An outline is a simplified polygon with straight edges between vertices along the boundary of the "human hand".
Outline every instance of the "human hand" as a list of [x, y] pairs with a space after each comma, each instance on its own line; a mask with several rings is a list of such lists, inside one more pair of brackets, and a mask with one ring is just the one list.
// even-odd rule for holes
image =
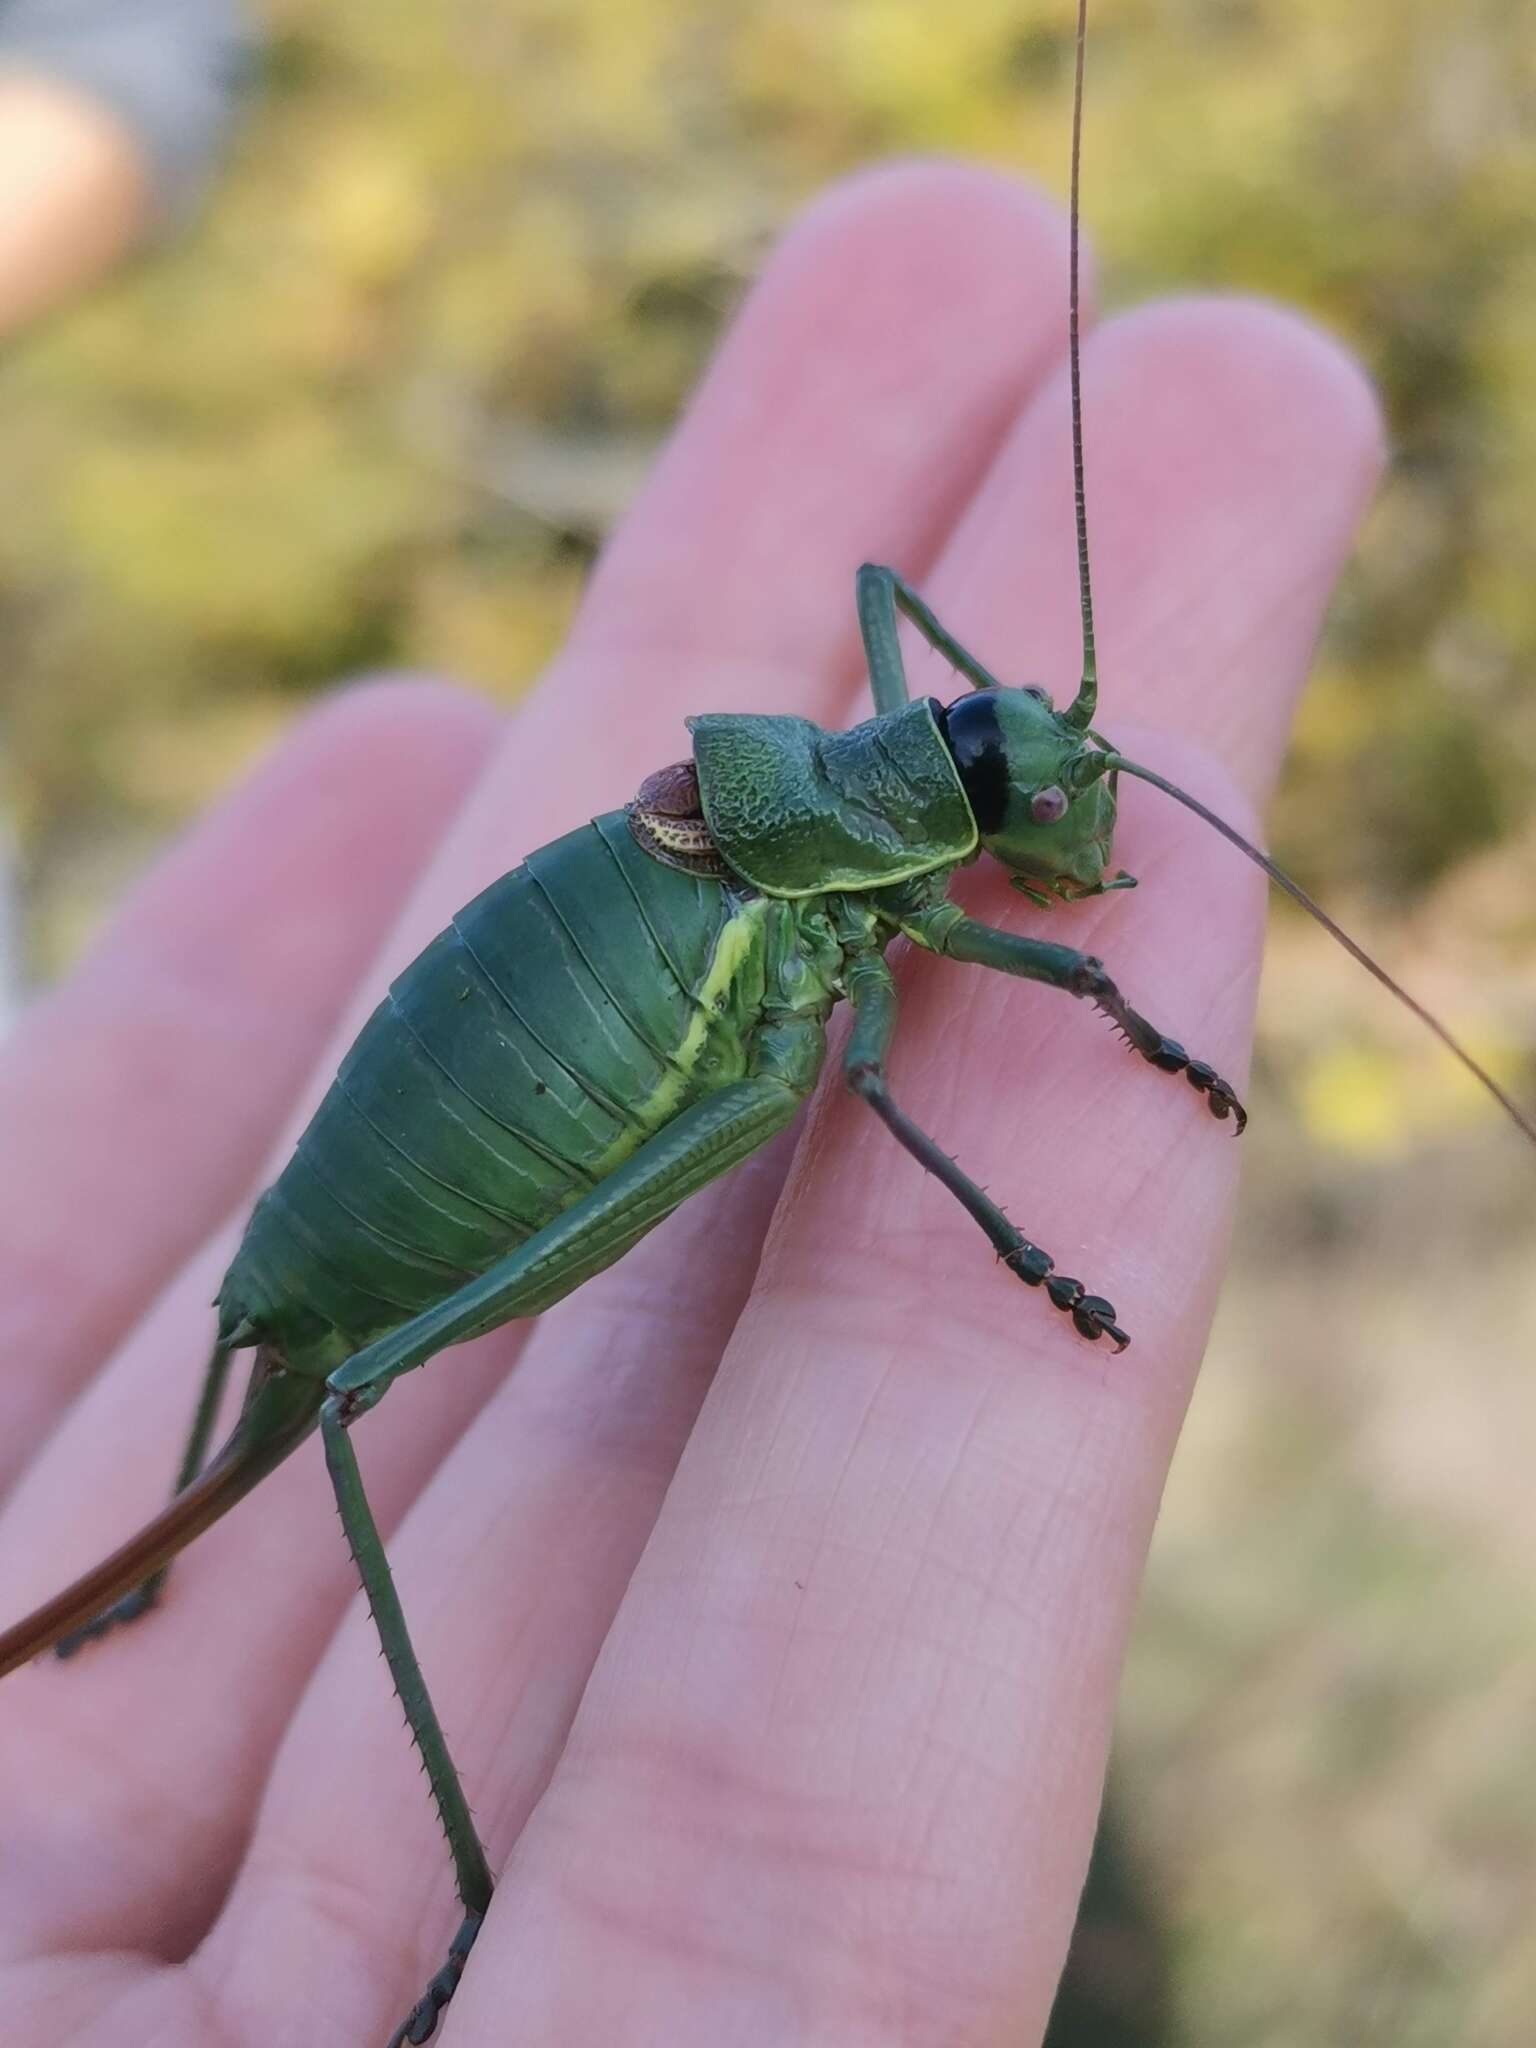
[[109, 268], [141, 238], [150, 217], [150, 177], [141, 142], [105, 104], [69, 85], [6, 67], [0, 53], [0, 337], [27, 324]]
[[[1025, 2043], [1043, 2031], [1093, 1830], [1119, 1660], [1159, 1491], [1211, 1314], [1237, 1157], [1227, 1131], [1060, 996], [926, 959], [906, 963], [893, 1089], [1064, 1267], [1113, 1300], [1134, 1347], [1116, 1361], [997, 1268], [972, 1223], [830, 1076], [796, 1150], [764, 1153], [540, 1322], [503, 1330], [417, 1374], [353, 1433], [416, 1643], [502, 1884], [440, 2037], [454, 2043]], [[21, 1614], [158, 1507], [203, 1357], [232, 1230], [187, 1250], [276, 1160], [386, 978], [485, 881], [682, 753], [688, 711], [794, 709], [833, 724], [865, 715], [851, 577], [865, 556], [896, 563], [1004, 679], [1072, 689], [1079, 659], [1063, 348], [1064, 224], [1019, 186], [978, 170], [924, 166], [863, 177], [816, 207], [772, 264], [596, 578], [568, 648], [506, 728], [455, 694], [416, 687], [341, 699], [163, 869], [92, 966], [29, 1024], [0, 1072], [8, 1173], [0, 1213], [8, 1502], [0, 1529], [0, 1614]], [[2, 2010], [16, 2040], [382, 2044], [436, 1967], [456, 1919], [445, 1857], [310, 1445], [184, 1557], [158, 1614], [65, 1666], [38, 1665], [0, 1690]], [[1251, 305], [1164, 305], [1106, 324], [1085, 350], [1088, 475], [1107, 732], [1236, 818], [1267, 788], [1328, 587], [1380, 459], [1376, 415], [1356, 372], [1305, 326]], [[1098, 951], [1138, 1009], [1239, 1080], [1262, 922], [1258, 880], [1196, 823], [1145, 789], [1124, 789], [1118, 855], [1143, 888], [1038, 919], [994, 873], [966, 878], [971, 908]], [[941, 663], [913, 656], [913, 692], [954, 693]], [[420, 868], [376, 970], [363, 963]]]

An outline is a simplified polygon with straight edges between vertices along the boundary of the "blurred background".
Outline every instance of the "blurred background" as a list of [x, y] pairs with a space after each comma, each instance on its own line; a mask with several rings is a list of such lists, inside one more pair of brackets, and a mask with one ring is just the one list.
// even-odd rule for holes
[[[1065, 187], [1071, 56], [1069, 0], [458, 0], [265, 0], [248, 11], [247, 87], [197, 163], [161, 164], [67, 294], [0, 343], [0, 778], [12, 859], [12, 971], [36, 983], [61, 973], [134, 871], [336, 676], [363, 666], [430, 666], [514, 699], [563, 631], [590, 561], [780, 224], [830, 177], [889, 151], [955, 149]], [[1536, 2035], [1536, 1487], [1536, 1186], [1530, 1160], [1417, 1028], [1320, 936], [1276, 911], [1235, 1270], [1168, 1498], [1126, 1684], [1113, 1816], [1052, 2047], [1528, 2044]], [[1396, 462], [1334, 613], [1271, 832], [1280, 856], [1529, 1102], [1536, 1094], [1536, 6], [1511, 0], [1095, 0], [1085, 143], [1087, 210], [1110, 306], [1174, 287], [1238, 286], [1293, 299], [1353, 345], [1383, 385]], [[148, 253], [105, 274], [145, 220]]]

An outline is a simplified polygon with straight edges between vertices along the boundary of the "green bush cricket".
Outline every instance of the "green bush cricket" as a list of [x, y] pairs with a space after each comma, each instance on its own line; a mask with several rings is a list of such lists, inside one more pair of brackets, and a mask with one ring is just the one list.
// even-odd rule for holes
[[[877, 716], [846, 734], [771, 715], [696, 719], [694, 759], [652, 775], [626, 813], [612, 812], [537, 853], [477, 899], [394, 985], [250, 1226], [220, 1293], [220, 1330], [172, 1509], [105, 1565], [0, 1641], [6, 1669], [54, 1641], [67, 1647], [151, 1605], [167, 1559], [232, 1504], [319, 1424], [345, 1525], [450, 1839], [465, 1919], [444, 1967], [394, 2039], [427, 2040], [455, 1984], [489, 1896], [490, 1875], [411, 1649], [345, 1431], [395, 1377], [463, 1338], [552, 1304], [618, 1257], [674, 1207], [785, 1126], [820, 1076], [826, 1018], [840, 999], [854, 1011], [843, 1072], [901, 1143], [964, 1204], [1005, 1264], [1092, 1340], [1127, 1341], [1113, 1304], [1063, 1274], [891, 1099], [883, 1069], [897, 1019], [885, 949], [893, 938], [1087, 997], [1155, 1068], [1185, 1076], [1219, 1119], [1243, 1120], [1230, 1087], [1127, 1005], [1099, 962], [1073, 950], [974, 923], [946, 895], [955, 870], [988, 851], [1040, 907], [1126, 885], [1110, 866], [1117, 775], [1135, 774], [1202, 808], [1098, 738], [1078, 397], [1074, 139], [1071, 357], [1084, 649], [1082, 686], [1061, 713], [1037, 690], [998, 684], [890, 568], [863, 568], [856, 593]], [[895, 632], [902, 612], [970, 685], [951, 706], [909, 699]], [[245, 1410], [229, 1442], [204, 1469], [208, 1435], [233, 1351], [257, 1350]]]

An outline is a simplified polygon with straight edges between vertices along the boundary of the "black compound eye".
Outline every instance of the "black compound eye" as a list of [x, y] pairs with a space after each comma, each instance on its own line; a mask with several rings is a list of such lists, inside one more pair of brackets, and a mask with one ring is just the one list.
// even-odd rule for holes
[[946, 709], [939, 707], [936, 716], [955, 762], [978, 826], [983, 834], [995, 832], [1004, 821], [1009, 791], [1006, 745], [999, 721], [996, 691], [977, 691], [966, 694]]
[[1032, 696], [1049, 709], [1053, 707], [1053, 701], [1049, 691], [1042, 686], [1036, 685], [1022, 685], [1023, 693]]
[[1069, 800], [1064, 790], [1058, 786], [1052, 785], [1037, 792], [1031, 797], [1029, 805], [1030, 814], [1035, 823], [1046, 825], [1055, 823], [1063, 817], [1069, 807]]

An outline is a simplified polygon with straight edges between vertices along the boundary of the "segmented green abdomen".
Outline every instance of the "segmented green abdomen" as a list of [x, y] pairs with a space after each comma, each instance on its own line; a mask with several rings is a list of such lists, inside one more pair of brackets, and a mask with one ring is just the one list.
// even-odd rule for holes
[[652, 860], [635, 844], [621, 813], [611, 813], [543, 848], [478, 896], [399, 978], [360, 1034], [282, 1174], [260, 1199], [219, 1298], [225, 1328], [244, 1315], [304, 1370], [307, 1352], [317, 1369], [453, 1291], [580, 1197], [682, 1106], [745, 1071], [744, 1035], [762, 997], [756, 911], [716, 881], [692, 877]]

